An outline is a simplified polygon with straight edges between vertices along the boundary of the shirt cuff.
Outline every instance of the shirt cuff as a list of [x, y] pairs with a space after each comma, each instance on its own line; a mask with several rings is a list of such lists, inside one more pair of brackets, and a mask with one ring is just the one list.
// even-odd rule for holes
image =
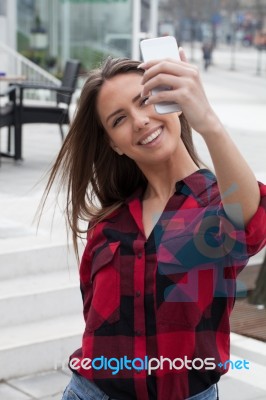
[[222, 204], [219, 205], [218, 215], [220, 219], [220, 234], [223, 240], [225, 251], [228, 254], [232, 257], [238, 259], [247, 259], [260, 251], [266, 245], [266, 185], [258, 182], [260, 193], [260, 202], [257, 210], [245, 228], [241, 228], [234, 223], [227, 215]]

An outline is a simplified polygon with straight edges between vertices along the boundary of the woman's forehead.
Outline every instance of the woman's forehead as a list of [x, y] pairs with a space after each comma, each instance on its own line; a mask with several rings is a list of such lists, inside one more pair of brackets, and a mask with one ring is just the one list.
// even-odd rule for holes
[[135, 73], [127, 73], [125, 74], [120, 74], [113, 77], [105, 81], [99, 93], [98, 98], [98, 104], [104, 102], [106, 107], [109, 103], [111, 105], [116, 101], [125, 99], [125, 100], [136, 93], [140, 92], [141, 88], [142, 75]]
[[103, 85], [102, 88], [107, 87], [111, 87], [117, 85], [119, 85], [119, 87], [123, 87], [126, 84], [134, 83], [135, 84], [140, 84], [142, 79], [142, 75], [136, 72], [132, 72], [128, 73], [121, 73], [114, 76], [113, 77], [106, 80]]

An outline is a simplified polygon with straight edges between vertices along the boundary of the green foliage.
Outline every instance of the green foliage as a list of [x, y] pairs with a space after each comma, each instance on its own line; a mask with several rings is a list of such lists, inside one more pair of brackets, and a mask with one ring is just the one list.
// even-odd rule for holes
[[83, 70], [87, 71], [96, 67], [110, 54], [107, 54], [98, 50], [93, 49], [89, 47], [78, 47], [76, 46], [71, 48], [71, 58], [75, 58], [80, 60], [82, 64]]
[[41, 50], [33, 50], [28, 47], [26, 50], [20, 50], [20, 53], [25, 57], [39, 66], [53, 74], [55, 69], [57, 65], [57, 58], [49, 55], [47, 51]]
[[21, 32], [17, 31], [17, 48], [19, 52], [25, 51], [30, 48], [29, 47], [30, 44], [29, 37], [25, 35]]

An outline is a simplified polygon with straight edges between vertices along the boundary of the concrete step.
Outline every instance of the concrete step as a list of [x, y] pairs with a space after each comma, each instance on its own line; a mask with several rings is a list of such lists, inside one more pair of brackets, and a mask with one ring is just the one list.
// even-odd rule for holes
[[[30, 247], [22, 250], [16, 251], [16, 249], [6, 252], [2, 251], [0, 254], [0, 280], [17, 278], [18, 277], [24, 277], [31, 274], [35, 274], [51, 272], [68, 269], [78, 269], [78, 264], [75, 257], [72, 243], [69, 247], [65, 244], [57, 244], [55, 245], [49, 245], [41, 247]], [[80, 245], [81, 249], [82, 245]]]
[[49, 318], [82, 312], [82, 301], [79, 286], [78, 270], [74, 271], [73, 269], [69, 270], [65, 266], [65, 269], [57, 272], [35, 274], [17, 278], [0, 281], [0, 327], [17, 325], [36, 321], [40, 321]]
[[36, 373], [67, 365], [69, 355], [80, 346], [84, 329], [84, 324], [82, 312], [82, 300], [79, 288], [79, 280], [78, 263], [75, 257], [72, 244], [68, 246], [64, 243], [32, 247], [29, 241], [29, 247], [22, 249], [5, 252], [3, 246], [0, 255], [0, 361], [0, 380]]
[[262, 366], [265, 368], [265, 377], [266, 375], [266, 343], [261, 341], [250, 338], [240, 335], [231, 332], [230, 338], [231, 344], [231, 352], [236, 356], [242, 357], [244, 359], [248, 360], [253, 363], [253, 362]]
[[[258, 397], [254, 395], [253, 399], [261, 399], [261, 400], [266, 398], [266, 382], [265, 378], [266, 374], [266, 366], [255, 362], [248, 359], [237, 356], [233, 353], [230, 357], [231, 362], [235, 365], [233, 368], [231, 367], [226, 375], [227, 378], [232, 378], [237, 386], [239, 381], [243, 386], [248, 385], [254, 388], [254, 392], [256, 389], [262, 391], [265, 397]], [[246, 368], [242, 367], [245, 360], [250, 361]], [[241, 368], [235, 366], [241, 361]], [[241, 399], [244, 398], [242, 393]], [[236, 397], [229, 397], [232, 398]]]
[[48, 319], [41, 321], [10, 327], [1, 328], [0, 333], [0, 379], [7, 379], [54, 369], [60, 369], [66, 366], [70, 354], [81, 346], [82, 335], [84, 330], [84, 321], [81, 312], [76, 314]]

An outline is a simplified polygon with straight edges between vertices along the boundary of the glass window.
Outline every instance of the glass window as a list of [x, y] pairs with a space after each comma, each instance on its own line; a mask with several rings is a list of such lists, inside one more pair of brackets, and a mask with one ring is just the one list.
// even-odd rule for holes
[[[68, 23], [65, 19], [58, 19], [61, 26], [61, 32], [64, 32], [64, 25], [69, 24], [68, 30], [69, 44], [69, 53], [71, 57], [79, 58], [88, 70], [98, 64], [107, 54], [111, 54], [115, 56], [130, 56], [131, 44], [131, 0], [61, 0], [61, 8], [67, 7], [70, 9], [65, 13], [71, 16]], [[67, 45], [64, 42], [66, 35], [61, 34], [61, 49]]]
[[[17, 2], [18, 6], [18, 50], [28, 57], [38, 62], [43, 66], [45, 60], [57, 59], [57, 67], [62, 70], [66, 60], [70, 58], [76, 58], [81, 60], [84, 69], [88, 70], [98, 65], [101, 60], [110, 54], [119, 57], [125, 56], [130, 57], [131, 53], [132, 5], [132, 0], [49, 0], [45, 1], [39, 0], [21, 0]], [[47, 48], [38, 52], [31, 48], [31, 32], [33, 27], [36, 27], [36, 20], [40, 23], [43, 29], [47, 32], [48, 38], [48, 43]], [[48, 69], [50, 64], [46, 64]]]

